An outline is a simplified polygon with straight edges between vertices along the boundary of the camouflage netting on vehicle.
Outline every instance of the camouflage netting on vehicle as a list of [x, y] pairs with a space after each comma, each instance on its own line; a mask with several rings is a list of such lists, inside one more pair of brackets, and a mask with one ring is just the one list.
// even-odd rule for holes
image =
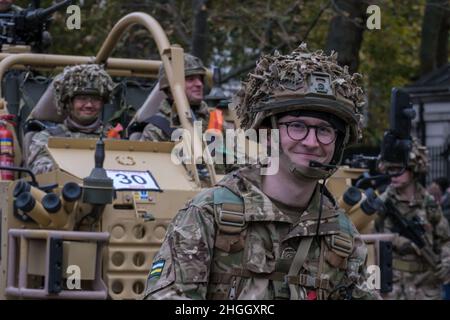
[[[365, 102], [364, 93], [360, 85], [362, 76], [356, 73], [350, 76], [347, 66], [342, 67], [337, 64], [337, 53], [332, 52], [330, 56], [324, 54], [323, 51], [309, 52], [306, 44], [303, 43], [289, 55], [282, 55], [276, 51], [274, 55], [265, 55], [260, 58], [253, 73], [250, 73], [235, 97], [232, 107], [234, 107], [241, 122], [241, 126], [245, 129], [251, 128], [258, 121], [257, 117], [261, 116], [258, 104], [276, 101], [278, 92], [291, 92], [293, 97], [306, 84], [310, 75], [317, 72], [325, 73], [331, 76], [331, 83], [334, 88], [334, 99], [343, 101], [346, 105], [345, 110], [336, 115], [342, 118], [349, 124], [355, 127], [353, 141], [361, 137], [361, 127], [363, 118], [362, 111]], [[332, 108], [326, 111], [333, 112]]]
[[96, 95], [102, 97], [106, 103], [109, 101], [113, 92], [115, 85], [108, 73], [99, 65], [95, 64], [85, 64], [66, 67], [62, 73], [56, 76], [53, 82], [53, 87], [55, 95], [55, 101], [58, 114], [64, 114], [68, 109], [68, 104], [73, 97], [77, 95]]

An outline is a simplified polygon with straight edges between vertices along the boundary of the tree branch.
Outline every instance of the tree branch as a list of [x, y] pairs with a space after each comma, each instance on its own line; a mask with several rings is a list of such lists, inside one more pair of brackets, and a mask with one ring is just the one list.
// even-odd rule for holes
[[[421, 44], [420, 55], [420, 74], [423, 75], [428, 73], [437, 68], [439, 53], [444, 49], [445, 51], [445, 46], [440, 47], [439, 42], [439, 38], [442, 31], [442, 36], [449, 36], [445, 31], [445, 25], [447, 22], [447, 11], [443, 10], [439, 7], [446, 4], [448, 0], [427, 0], [425, 11], [422, 24]], [[439, 59], [442, 64], [442, 56]], [[446, 43], [447, 39], [445, 39]]]
[[[255, 67], [256, 62], [253, 60], [252, 60], [243, 65], [242, 66], [232, 70], [226, 75], [223, 77], [221, 83], [224, 83], [237, 76], [250, 70]], [[255, 56], [252, 57], [255, 59], [260, 56], [259, 55], [259, 54]]]
[[163, 8], [169, 15], [173, 17], [174, 25], [175, 30], [183, 43], [183, 46], [187, 47], [191, 47], [191, 42], [188, 36], [185, 31], [187, 29], [182, 20], [176, 8], [176, 4], [175, 4], [174, 0], [169, 0], [169, 4], [168, 2]]
[[[248, 62], [237, 68], [233, 69], [224, 76], [223, 75], [221, 83], [224, 83], [237, 76], [241, 74], [249, 71], [256, 66], [256, 61], [260, 55], [261, 49], [259, 53], [251, 56]], [[305, 34], [301, 40], [301, 42], [305, 41], [312, 30], [315, 27], [323, 13], [331, 6], [331, 0], [322, 8], [311, 24], [308, 28]], [[273, 52], [276, 50], [283, 50], [286, 46], [290, 47], [290, 43], [284, 42], [284, 43], [276, 47], [271, 50]], [[298, 2], [297, 2], [286, 12], [287, 14], [294, 11], [298, 6]]]
[[309, 27], [305, 33], [305, 34], [301, 40], [301, 42], [305, 42], [313, 28], [315, 27], [323, 13], [330, 7], [331, 3], [331, 1], [329, 1], [326, 5], [322, 7], [318, 14]]
[[[357, 72], [359, 65], [359, 52], [362, 42], [364, 29], [354, 22], [356, 18], [362, 20], [366, 13], [364, 3], [359, 0], [332, 0], [334, 5], [337, 6], [337, 3], [346, 10], [346, 16], [344, 16], [339, 12], [333, 16], [330, 22], [328, 34], [326, 42], [325, 51], [327, 52], [338, 51], [338, 63], [341, 65], [348, 65], [350, 73]], [[356, 17], [352, 19], [348, 17]]]
[[[337, 3], [336, 4], [337, 0], [331, 0], [331, 4], [332, 4], [334, 10], [337, 14], [339, 16], [343, 19], [353, 24], [357, 27], [363, 29], [365, 28], [364, 21], [358, 17], [354, 18], [351, 18], [351, 13], [350, 13], [344, 9], [341, 9]], [[347, 6], [350, 6], [350, 8], [346, 8], [351, 10], [351, 8], [353, 4], [350, 0]], [[342, 1], [340, 1], [341, 3], [342, 5]]]

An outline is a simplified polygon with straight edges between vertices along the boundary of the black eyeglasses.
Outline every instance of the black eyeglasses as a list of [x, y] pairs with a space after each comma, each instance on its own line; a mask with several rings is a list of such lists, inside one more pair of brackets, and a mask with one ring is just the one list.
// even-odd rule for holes
[[299, 121], [294, 121], [290, 122], [281, 122], [277, 124], [282, 125], [287, 125], [287, 133], [290, 138], [296, 141], [301, 141], [305, 139], [308, 135], [311, 128], [315, 128], [315, 134], [316, 138], [320, 143], [324, 145], [328, 145], [332, 143], [336, 140], [337, 136], [337, 130], [330, 126], [324, 125], [318, 125], [320, 126], [312, 125], [308, 125], [303, 122]]
[[77, 95], [73, 98], [76, 99], [83, 103], [87, 103], [89, 102], [93, 104], [100, 104], [103, 100], [100, 96], [82, 95]]

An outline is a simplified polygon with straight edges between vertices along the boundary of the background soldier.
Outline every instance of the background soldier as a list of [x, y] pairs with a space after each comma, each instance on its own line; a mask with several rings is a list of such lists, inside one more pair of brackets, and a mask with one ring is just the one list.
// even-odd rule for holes
[[[358, 85], [359, 75], [350, 75], [347, 70], [337, 65], [336, 55], [326, 56], [320, 51], [309, 53], [304, 43], [290, 55], [262, 56], [254, 72], [250, 73], [234, 102], [243, 129], [271, 128], [280, 130], [280, 168], [274, 175], [260, 175], [261, 165], [251, 165], [229, 174], [215, 187], [201, 192], [180, 211], [171, 223], [161, 248], [154, 258], [148, 279], [145, 298], [150, 299], [326, 299], [371, 298], [378, 296], [364, 285], [364, 266], [367, 250], [356, 229], [343, 212], [339, 210], [331, 195], [319, 181], [328, 177], [334, 172], [341, 159], [344, 147], [358, 139], [363, 93]], [[310, 160], [315, 160], [318, 167], [311, 167]], [[270, 141], [272, 148], [278, 145], [278, 141]]]
[[[159, 80], [160, 90], [164, 91], [168, 98], [162, 101], [159, 107], [159, 112], [148, 120], [148, 123], [144, 129], [140, 141], [171, 141], [171, 134], [173, 130], [181, 125], [175, 108], [173, 99], [170, 91], [169, 84], [164, 68], [161, 66], [159, 73]], [[198, 58], [189, 54], [184, 54], [185, 82], [185, 91], [191, 108], [193, 121], [202, 121], [203, 131], [207, 128], [209, 117], [209, 112], [207, 104], [203, 101], [204, 95], [204, 78], [206, 70], [201, 60]]]
[[[425, 245], [421, 249], [416, 243], [415, 238], [399, 235], [393, 243], [393, 291], [385, 297], [391, 299], [441, 299], [441, 284], [450, 281], [450, 232], [447, 220], [443, 216], [439, 206], [431, 195], [418, 182], [420, 175], [426, 173], [428, 160], [426, 148], [422, 146], [414, 139], [407, 167], [403, 174], [392, 178], [390, 185], [380, 197], [385, 202], [390, 201], [404, 220], [405, 225], [409, 224], [412, 230], [416, 230]], [[399, 223], [395, 223], [390, 215], [387, 213], [378, 217], [376, 221], [377, 232], [384, 232], [403, 233]], [[382, 162], [381, 168], [391, 174], [400, 173], [403, 168], [401, 164]]]
[[46, 148], [50, 136], [81, 138], [97, 138], [104, 128], [101, 119], [102, 110], [105, 103], [111, 99], [114, 87], [114, 83], [111, 78], [101, 66], [93, 64], [87, 65], [78, 65], [65, 68], [62, 74], [58, 75], [53, 82], [53, 87], [57, 108], [57, 112], [66, 116], [64, 122], [55, 127], [49, 128], [38, 133], [33, 137], [30, 147], [30, 155], [27, 161], [28, 167], [36, 174], [48, 172], [54, 168], [54, 163]]

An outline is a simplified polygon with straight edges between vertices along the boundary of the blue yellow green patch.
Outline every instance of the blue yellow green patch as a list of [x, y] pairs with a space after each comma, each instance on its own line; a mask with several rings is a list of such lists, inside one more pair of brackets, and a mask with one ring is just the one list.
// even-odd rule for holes
[[161, 259], [162, 260], [155, 261], [152, 265], [152, 267], [150, 273], [149, 278], [160, 277], [160, 274], [161, 276], [165, 264], [165, 260]]

